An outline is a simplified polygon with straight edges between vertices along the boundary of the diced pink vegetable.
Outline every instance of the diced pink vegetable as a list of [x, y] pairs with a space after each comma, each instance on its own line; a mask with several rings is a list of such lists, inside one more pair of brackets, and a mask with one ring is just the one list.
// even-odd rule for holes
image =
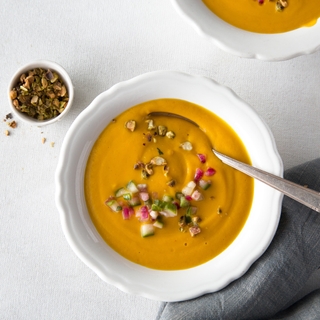
[[122, 210], [122, 216], [124, 220], [128, 220], [130, 217], [130, 212], [129, 207], [123, 207]]
[[140, 194], [139, 194], [142, 201], [148, 201], [149, 199], [149, 194], [146, 192], [140, 192]]
[[141, 206], [139, 210], [140, 212], [140, 219], [141, 221], [145, 221], [149, 219], [149, 212], [147, 206]]
[[202, 170], [199, 168], [197, 168], [195, 172], [194, 180], [197, 181], [198, 181], [202, 178], [204, 174], [203, 170]]
[[192, 194], [191, 196], [193, 200], [198, 201], [203, 200], [203, 197], [201, 193], [197, 190], [195, 190]]
[[197, 156], [199, 159], [201, 163], [205, 163], [206, 161], [206, 156], [202, 154], [197, 154]]
[[207, 176], [211, 176], [215, 174], [216, 172], [216, 170], [210, 167], [205, 171], [204, 175], [205, 174]]

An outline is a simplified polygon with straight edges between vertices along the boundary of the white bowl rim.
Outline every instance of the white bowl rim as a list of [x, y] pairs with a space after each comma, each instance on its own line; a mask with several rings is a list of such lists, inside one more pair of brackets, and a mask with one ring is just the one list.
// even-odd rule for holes
[[[70, 246], [79, 258], [106, 282], [115, 286], [125, 292], [139, 295], [153, 300], [170, 301], [179, 301], [194, 298], [207, 293], [220, 290], [231, 282], [244, 274], [256, 259], [260, 257], [269, 245], [277, 229], [282, 201], [282, 195], [277, 191], [255, 180], [255, 192], [264, 196], [254, 202], [252, 209], [256, 214], [250, 214], [248, 222], [236, 240], [220, 255], [207, 263], [194, 268], [176, 271], [165, 271], [149, 269], [130, 262], [109, 248], [96, 231], [90, 219], [86, 207], [83, 192], [83, 185], [84, 169], [88, 155], [96, 138], [103, 129], [117, 114], [121, 113], [124, 99], [129, 106], [136, 105], [137, 100], [141, 102], [159, 98], [179, 98], [188, 96], [184, 99], [192, 102], [192, 95], [197, 95], [190, 90], [190, 86], [197, 90], [210, 92], [223, 102], [236, 105], [235, 114], [242, 113], [252, 122], [257, 134], [262, 141], [262, 145], [258, 149], [262, 155], [261, 159], [252, 159], [254, 165], [277, 175], [282, 175], [283, 166], [272, 135], [265, 123], [252, 108], [236, 96], [232, 90], [221, 85], [211, 79], [172, 71], [156, 71], [141, 75], [115, 85], [95, 98], [91, 104], [78, 116], [69, 129], [62, 145], [55, 176], [56, 190], [55, 198], [61, 221], [63, 231]], [[250, 237], [258, 237], [256, 244], [250, 246], [245, 254], [237, 253], [242, 246], [248, 242], [246, 228], [251, 230], [258, 223], [260, 227], [250, 231]], [[85, 132], [94, 125], [99, 128], [96, 133], [89, 137]], [[185, 279], [191, 275], [193, 279], [192, 283], [186, 283]], [[213, 277], [204, 279], [201, 275], [210, 273]], [[106, 116], [106, 120], [101, 120], [102, 113]], [[262, 224], [264, 233], [260, 234]], [[107, 114], [104, 108], [109, 108]], [[233, 254], [237, 256], [234, 262]], [[214, 276], [211, 270], [215, 270]]]
[[288, 60], [303, 55], [311, 54], [320, 49], [320, 18], [314, 26], [300, 28], [289, 32], [274, 34], [263, 34], [246, 31], [232, 26], [213, 14], [205, 5], [201, 0], [171, 0], [173, 6], [180, 15], [185, 20], [196, 30], [199, 35], [212, 41], [216, 46], [224, 51], [243, 58], [263, 60], [266, 61], [281, 61]]
[[[8, 87], [7, 94], [10, 107], [11, 110], [17, 118], [31, 125], [40, 127], [48, 125], [61, 120], [64, 116], [65, 117], [70, 110], [72, 106], [74, 98], [74, 88], [71, 79], [69, 75], [63, 67], [59, 64], [55, 62], [48, 60], [41, 59], [32, 61], [18, 68], [11, 78]], [[35, 68], [47, 68], [56, 71], [62, 79], [67, 88], [69, 99], [68, 104], [64, 111], [58, 116], [54, 118], [46, 120], [40, 120], [34, 119], [20, 112], [13, 106], [12, 101], [10, 97], [10, 92], [15, 85], [18, 81], [19, 77], [24, 73]]]

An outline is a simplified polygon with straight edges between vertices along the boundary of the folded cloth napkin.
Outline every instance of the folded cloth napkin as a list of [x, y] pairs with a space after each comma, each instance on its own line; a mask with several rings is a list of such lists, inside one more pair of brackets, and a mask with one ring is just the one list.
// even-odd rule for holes
[[[280, 222], [275, 237], [266, 251], [241, 278], [233, 282], [220, 291], [202, 296], [188, 301], [168, 303], [162, 303], [158, 313], [157, 320], [163, 320], [194, 319], [198, 320], [211, 319], [231, 320], [252, 319], [320, 319], [320, 290], [315, 291], [292, 305], [294, 297], [303, 287], [309, 278], [317, 269], [320, 265], [320, 214], [287, 197], [284, 197]], [[314, 190], [320, 191], [320, 158], [285, 171], [285, 178], [301, 185], [305, 185]]]

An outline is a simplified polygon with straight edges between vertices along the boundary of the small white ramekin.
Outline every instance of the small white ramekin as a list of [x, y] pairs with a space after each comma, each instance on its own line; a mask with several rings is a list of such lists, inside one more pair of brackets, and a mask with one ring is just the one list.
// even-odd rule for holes
[[[61, 120], [68, 112], [71, 108], [73, 103], [74, 95], [74, 89], [70, 78], [68, 74], [63, 67], [56, 63], [51, 61], [45, 60], [38, 60], [29, 63], [18, 69], [12, 77], [8, 87], [8, 98], [10, 107], [13, 114], [18, 118], [23, 121], [31, 125], [38, 126], [43, 126], [48, 125]], [[61, 114], [54, 118], [46, 120], [38, 120], [27, 115], [17, 110], [14, 106], [10, 97], [10, 91], [15, 87], [19, 80], [21, 75], [35, 68], [49, 69], [56, 72], [64, 83], [67, 89], [69, 100], [66, 108]]]

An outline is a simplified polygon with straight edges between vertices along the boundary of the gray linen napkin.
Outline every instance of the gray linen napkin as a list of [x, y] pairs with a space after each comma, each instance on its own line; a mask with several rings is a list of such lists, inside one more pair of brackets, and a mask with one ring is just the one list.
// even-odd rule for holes
[[[229, 320], [254, 319], [320, 319], [320, 290], [315, 291], [298, 302], [293, 304], [295, 295], [301, 290], [311, 275], [320, 265], [320, 214], [287, 197], [284, 197], [280, 222], [275, 236], [267, 251], [255, 262], [244, 276], [230, 284], [219, 292], [208, 294], [188, 301], [169, 303], [162, 303], [158, 313], [157, 320], [180, 320], [194, 319], [198, 320], [213, 319]], [[285, 171], [285, 178], [302, 185], [306, 185], [312, 189], [320, 191], [320, 158]]]

